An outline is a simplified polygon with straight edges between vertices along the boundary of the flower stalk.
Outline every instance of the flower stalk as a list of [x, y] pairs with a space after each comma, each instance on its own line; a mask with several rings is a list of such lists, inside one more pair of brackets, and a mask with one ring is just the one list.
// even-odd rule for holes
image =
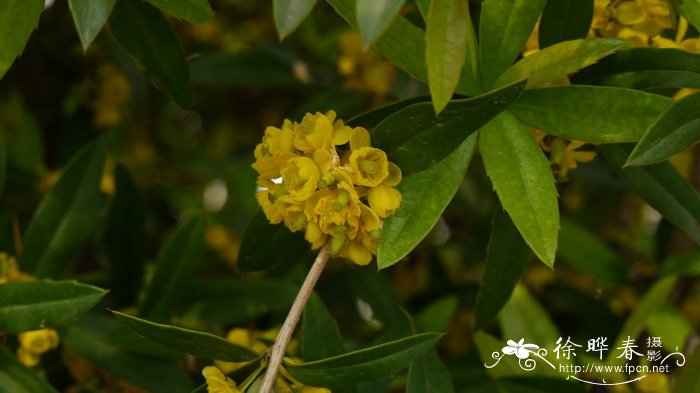
[[306, 304], [329, 258], [330, 242], [327, 242], [321, 249], [299, 291], [278, 335], [268, 353], [268, 359], [267, 369], [261, 386], [260, 393], [272, 393], [280, 366], [294, 331]]

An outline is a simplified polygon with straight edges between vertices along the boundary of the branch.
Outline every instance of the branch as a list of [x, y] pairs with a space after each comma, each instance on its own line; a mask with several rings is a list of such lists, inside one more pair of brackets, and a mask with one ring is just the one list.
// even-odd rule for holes
[[295, 300], [278, 335], [270, 349], [268, 366], [261, 386], [260, 393], [271, 393], [277, 376], [278, 371], [284, 356], [287, 348], [305, 305], [329, 258], [329, 254], [330, 242], [327, 242], [321, 249], [312, 266]]

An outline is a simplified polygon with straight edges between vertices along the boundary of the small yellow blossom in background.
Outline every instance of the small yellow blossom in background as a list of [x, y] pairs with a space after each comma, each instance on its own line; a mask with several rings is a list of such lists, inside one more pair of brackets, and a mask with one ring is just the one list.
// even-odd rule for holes
[[214, 366], [208, 366], [203, 369], [202, 374], [206, 378], [207, 390], [210, 393], [237, 393], [241, 392], [236, 388], [236, 383], [231, 379], [225, 376], [220, 369]]
[[21, 273], [19, 269], [15, 258], [5, 253], [0, 253], [0, 284], [2, 284], [19, 279], [21, 275]]
[[125, 108], [129, 101], [131, 96], [131, 86], [127, 77], [116, 67], [108, 63], [100, 69], [98, 73], [98, 88], [96, 97], [92, 105], [95, 114], [94, 121], [95, 126], [101, 128], [105, 128], [117, 125], [123, 121]]
[[[234, 328], [228, 332], [226, 338], [227, 340], [236, 344], [250, 348], [254, 351], [259, 353], [267, 349], [267, 345], [259, 340], [262, 338], [270, 338], [272, 341], [276, 335], [276, 332], [263, 332], [241, 328]], [[233, 372], [245, 363], [235, 363], [231, 362], [215, 361], [215, 365], [221, 370], [226, 373]]]
[[47, 328], [20, 333], [18, 336], [19, 346], [17, 350], [17, 356], [22, 363], [28, 367], [35, 367], [39, 362], [41, 355], [57, 347], [59, 343], [59, 338], [58, 334], [54, 329]]
[[383, 220], [394, 213], [401, 203], [401, 194], [395, 187], [401, 180], [401, 171], [396, 165], [388, 161], [386, 153], [379, 149], [372, 147], [369, 132], [361, 127], [350, 128], [337, 118], [334, 110], [326, 113], [307, 114], [300, 123], [285, 120], [280, 128], [268, 126], [261, 142], [255, 149], [255, 162], [252, 166], [259, 174], [257, 183], [260, 189], [255, 195], [268, 220], [273, 224], [284, 223], [292, 232], [305, 231], [305, 237], [316, 250], [330, 240], [332, 256], [347, 257], [357, 264], [366, 265], [376, 253]]
[[386, 96], [389, 92], [395, 78], [395, 73], [394, 66], [385, 60], [382, 56], [372, 49], [364, 50], [362, 37], [358, 33], [350, 31], [343, 34], [339, 40], [339, 45], [341, 54], [338, 60], [338, 70], [346, 79], [346, 84], [350, 89], [368, 92], [373, 94], [378, 97]]
[[566, 180], [570, 169], [578, 168], [578, 163], [586, 163], [591, 161], [595, 158], [596, 153], [592, 151], [579, 151], [579, 149], [589, 144], [588, 143], [579, 141], [567, 141], [561, 138], [550, 136], [541, 131], [531, 128], [530, 130], [537, 142], [544, 151], [548, 153], [549, 162], [553, 166], [559, 180]]

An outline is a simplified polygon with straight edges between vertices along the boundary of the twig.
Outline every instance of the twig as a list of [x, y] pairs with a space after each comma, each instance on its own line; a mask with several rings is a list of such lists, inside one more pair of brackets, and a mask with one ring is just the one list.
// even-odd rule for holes
[[328, 242], [322, 247], [311, 268], [291, 308], [279, 333], [268, 354], [269, 360], [264, 378], [261, 386], [260, 393], [271, 393], [277, 376], [278, 371], [287, 348], [305, 305], [329, 258], [329, 253], [330, 243]]

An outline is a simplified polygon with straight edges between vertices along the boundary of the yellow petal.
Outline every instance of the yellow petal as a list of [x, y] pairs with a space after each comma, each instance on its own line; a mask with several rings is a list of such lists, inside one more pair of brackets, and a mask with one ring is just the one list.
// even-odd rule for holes
[[351, 240], [341, 252], [341, 256], [346, 257], [350, 259], [355, 263], [363, 266], [369, 264], [372, 258], [372, 254], [370, 252], [360, 241], [356, 240]]
[[643, 8], [640, 5], [633, 1], [628, 1], [620, 4], [615, 8], [615, 19], [620, 23], [626, 25], [633, 25], [638, 24], [644, 22], [647, 18], [647, 14]]
[[363, 147], [367, 147], [371, 146], [370, 136], [368, 131], [362, 127], [356, 127], [353, 132], [349, 140], [350, 144], [350, 148], [354, 151]]
[[402, 177], [402, 173], [400, 168], [395, 164], [389, 161], [388, 166], [388, 171], [389, 175], [387, 177], [382, 183], [384, 185], [393, 187], [398, 185], [401, 181]]
[[396, 188], [380, 185], [369, 190], [368, 201], [371, 209], [375, 211], [380, 218], [385, 218], [392, 214], [399, 206], [401, 202], [401, 194]]

